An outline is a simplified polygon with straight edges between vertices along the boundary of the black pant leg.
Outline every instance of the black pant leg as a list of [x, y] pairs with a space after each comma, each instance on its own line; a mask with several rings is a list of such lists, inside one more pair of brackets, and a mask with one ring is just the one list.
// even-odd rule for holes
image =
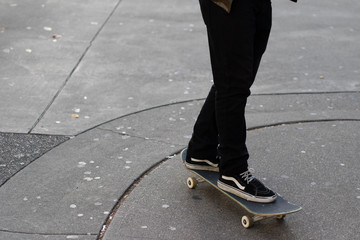
[[[254, 81], [260, 63], [261, 57], [266, 48], [271, 26], [271, 0], [248, 0], [234, 1], [230, 15], [209, 0], [200, 0], [202, 13], [208, 32], [211, 62], [215, 86], [211, 90], [195, 125], [193, 137], [188, 147], [194, 154], [208, 151], [211, 156], [215, 153], [215, 140], [219, 139], [219, 154], [221, 158], [220, 167], [221, 172], [225, 174], [232, 174], [247, 170], [247, 162], [249, 155], [246, 146], [246, 132], [245, 109], [247, 98], [250, 94], [250, 88]], [[202, 142], [206, 145], [198, 144]]]

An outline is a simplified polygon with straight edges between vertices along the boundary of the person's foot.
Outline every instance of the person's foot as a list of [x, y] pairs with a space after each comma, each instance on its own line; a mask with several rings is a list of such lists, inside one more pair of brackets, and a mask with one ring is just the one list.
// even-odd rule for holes
[[188, 159], [186, 159], [185, 166], [190, 169], [195, 170], [201, 170], [210, 171], [219, 172], [219, 169], [218, 164], [213, 162], [209, 160], [203, 160], [192, 158]]
[[272, 202], [276, 200], [276, 194], [257, 179], [252, 175], [253, 170], [249, 168], [249, 170], [243, 173], [231, 176], [220, 175], [219, 179], [217, 184], [219, 188], [223, 190], [231, 193], [247, 200], [250, 201], [262, 203], [268, 203]]

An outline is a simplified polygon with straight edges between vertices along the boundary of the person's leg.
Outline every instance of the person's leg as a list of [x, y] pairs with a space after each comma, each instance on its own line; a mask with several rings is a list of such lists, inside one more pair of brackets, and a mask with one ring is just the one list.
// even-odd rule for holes
[[[216, 171], [218, 171], [217, 146], [218, 148], [218, 135], [215, 117], [215, 90], [214, 85], [210, 91], [202, 108], [194, 126], [193, 131], [192, 137], [188, 144], [186, 164], [187, 167], [193, 169]], [[212, 163], [202, 161], [206, 160], [210, 161]], [[210, 163], [210, 167], [208, 166]], [[214, 163], [215, 165], [211, 164]]]
[[[232, 174], [246, 171], [248, 167], [247, 161], [249, 156], [246, 146], [246, 132], [245, 109], [247, 98], [250, 94], [250, 87], [254, 82], [260, 63], [262, 56], [266, 49], [270, 33], [272, 20], [271, 0], [252, 0], [251, 2], [244, 0], [234, 3], [232, 13], [235, 16], [222, 21], [217, 20], [208, 28], [213, 31], [211, 39], [215, 42], [209, 46], [213, 46], [213, 58], [216, 66], [214, 74], [218, 76], [215, 81], [217, 88], [216, 107], [218, 127], [220, 134], [220, 146], [219, 151], [222, 158], [220, 165], [220, 170], [224, 173], [228, 173]], [[219, 63], [218, 58], [223, 54], [223, 58]], [[224, 26], [229, 26], [229, 28], [224, 28]], [[216, 41], [221, 42], [217, 45]]]
[[273, 202], [276, 198], [276, 194], [265, 186], [248, 171], [248, 165], [247, 161], [249, 156], [246, 146], [246, 133], [245, 110], [247, 98], [250, 94], [250, 88], [253, 83], [260, 63], [261, 57], [265, 50], [271, 26], [271, 5], [270, 0], [243, 0], [234, 2], [231, 13], [228, 14], [214, 4], [209, 3], [209, 12], [207, 25], [209, 40], [211, 61], [216, 91], [215, 102], [215, 108], [216, 122], [219, 135], [219, 146], [218, 150], [220, 157], [220, 174], [218, 185], [221, 189], [233, 193], [250, 201], [263, 202]]
[[[191, 157], [196, 156], [201, 159], [210, 159], [214, 162], [214, 157], [217, 152], [216, 146], [220, 143], [221, 173], [218, 184], [220, 188], [233, 193], [250, 201], [269, 202], [276, 200], [276, 195], [250, 174], [248, 170], [247, 161], [249, 155], [246, 148], [246, 126], [244, 113], [247, 98], [250, 94], [250, 88], [253, 83], [260, 63], [261, 57], [265, 50], [271, 26], [271, 5], [270, 0], [244, 0], [243, 2], [234, 4], [232, 12], [230, 16], [209, 0], [200, 0], [202, 12], [208, 31], [211, 61], [215, 85], [212, 88], [194, 127], [194, 133], [189, 145], [187, 160], [192, 165]], [[213, 171], [217, 168], [201, 161], [188, 167], [193, 168], [200, 164], [207, 170]], [[218, 132], [221, 138], [218, 139]]]
[[262, 0], [258, 5], [256, 13], [256, 27], [254, 47], [254, 58], [253, 77], [255, 81], [255, 79], [260, 63], [262, 57], [266, 49], [270, 33], [272, 22], [272, 18], [271, 1], [267, 0]]
[[250, 88], [254, 80], [254, 46], [256, 29], [255, 0], [244, 0], [240, 1], [234, 1], [230, 15], [222, 9], [210, 1], [208, 1], [209, 7], [209, 12], [207, 26], [209, 39], [210, 53], [215, 86], [216, 90], [215, 110], [217, 127], [219, 134], [219, 154], [221, 158], [220, 165], [220, 170], [222, 174], [235, 174], [243, 172], [249, 168], [247, 162], [249, 155], [246, 146], [246, 132], [245, 109], [247, 98], [250, 94]]
[[[216, 90], [214, 86], [212, 86], [198, 117], [194, 126], [193, 131], [192, 137], [188, 145], [186, 161], [186, 166], [193, 169], [202, 169], [207, 170], [218, 171], [218, 166], [210, 166], [206, 161], [205, 163], [201, 161], [196, 162], [194, 161], [201, 160], [208, 160], [216, 164], [218, 163], [218, 154], [217, 150], [218, 146], [218, 134], [215, 113], [215, 98]], [[200, 0], [200, 5], [203, 18], [205, 24], [209, 23], [208, 22], [209, 10], [209, 6], [210, 0]]]
[[250, 93], [250, 87], [254, 81], [253, 68], [254, 35], [256, 27], [255, 18], [252, 12], [253, 4], [252, 0], [241, 1], [241, 5], [234, 2], [233, 11], [229, 14], [209, 0], [200, 0], [201, 9], [204, 21], [207, 26], [211, 60], [213, 74], [215, 84], [212, 88], [197, 120], [194, 129], [192, 138], [189, 143], [187, 160], [191, 157], [203, 159], [208, 158], [214, 159], [217, 153], [218, 139], [218, 130], [221, 132], [220, 137], [220, 153], [222, 158], [221, 165], [221, 169], [242, 172], [247, 170], [247, 162], [248, 154], [245, 143], [246, 137], [246, 127], [244, 113], [247, 98]]

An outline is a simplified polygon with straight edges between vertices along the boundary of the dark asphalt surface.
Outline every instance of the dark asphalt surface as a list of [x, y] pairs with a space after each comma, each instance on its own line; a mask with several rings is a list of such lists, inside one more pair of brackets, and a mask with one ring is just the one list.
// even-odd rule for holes
[[2, 185], [10, 178], [19, 171], [44, 154], [55, 147], [69, 139], [69, 137], [65, 136], [38, 135], [30, 134], [2, 133], [0, 133], [0, 186]]

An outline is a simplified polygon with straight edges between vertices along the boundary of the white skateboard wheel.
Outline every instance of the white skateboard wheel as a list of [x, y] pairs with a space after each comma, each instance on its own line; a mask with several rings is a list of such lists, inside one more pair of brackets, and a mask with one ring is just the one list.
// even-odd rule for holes
[[187, 184], [188, 188], [193, 189], [195, 188], [197, 184], [197, 180], [193, 177], [188, 177], [187, 182]]
[[241, 222], [244, 228], [248, 228], [252, 227], [254, 223], [252, 217], [246, 215], [242, 217]]

